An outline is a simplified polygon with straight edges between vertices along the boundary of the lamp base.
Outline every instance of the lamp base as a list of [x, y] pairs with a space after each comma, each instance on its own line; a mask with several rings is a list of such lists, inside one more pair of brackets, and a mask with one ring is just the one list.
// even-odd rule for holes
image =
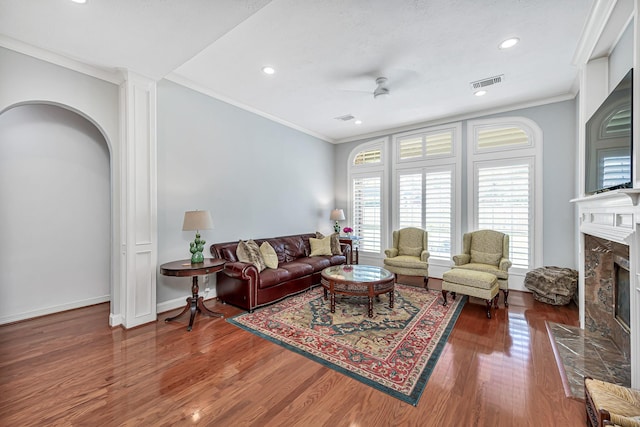
[[193, 264], [200, 263], [204, 262], [204, 258], [203, 253], [204, 245], [206, 242], [205, 240], [200, 238], [199, 232], [197, 232], [194, 241], [190, 243], [190, 252], [192, 253], [191, 262]]
[[340, 233], [341, 228], [337, 220], [334, 225], [334, 232], [339, 233]]

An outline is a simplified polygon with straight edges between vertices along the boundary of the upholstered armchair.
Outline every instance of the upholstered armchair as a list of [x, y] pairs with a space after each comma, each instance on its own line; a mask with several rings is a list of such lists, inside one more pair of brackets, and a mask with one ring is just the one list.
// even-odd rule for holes
[[493, 230], [480, 230], [463, 234], [463, 254], [453, 256], [454, 268], [466, 269], [490, 273], [496, 276], [500, 289], [503, 291], [505, 307], [508, 307], [508, 295], [509, 291], [508, 282], [508, 270], [513, 263], [509, 260], [509, 235]]
[[424, 287], [427, 288], [428, 282], [428, 259], [430, 255], [428, 251], [428, 234], [424, 229], [411, 227], [393, 231], [393, 247], [385, 250], [386, 257], [384, 260], [384, 265], [386, 269], [395, 274], [397, 282], [397, 275], [420, 276], [424, 278]]

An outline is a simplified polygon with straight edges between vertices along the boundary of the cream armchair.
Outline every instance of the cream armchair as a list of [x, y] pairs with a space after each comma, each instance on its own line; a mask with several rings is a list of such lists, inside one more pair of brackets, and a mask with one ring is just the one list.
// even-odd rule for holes
[[397, 275], [419, 276], [423, 277], [425, 290], [427, 289], [428, 281], [428, 259], [430, 255], [428, 251], [428, 235], [426, 231], [421, 228], [410, 227], [393, 231], [393, 247], [385, 250], [386, 257], [384, 260], [384, 265], [386, 269], [395, 274], [397, 283]]
[[508, 295], [509, 291], [508, 282], [508, 270], [513, 263], [509, 260], [509, 235], [493, 230], [480, 230], [463, 234], [463, 254], [453, 256], [453, 260], [455, 264], [453, 268], [472, 270], [490, 273], [496, 276], [500, 289], [503, 291], [505, 307], [508, 307]]

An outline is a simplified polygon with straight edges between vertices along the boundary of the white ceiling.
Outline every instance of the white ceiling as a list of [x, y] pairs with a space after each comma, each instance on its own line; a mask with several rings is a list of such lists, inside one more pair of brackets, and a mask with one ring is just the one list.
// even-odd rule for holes
[[[168, 78], [334, 143], [421, 123], [569, 95], [578, 75], [572, 59], [594, 0], [171, 0], [89, 0], [82, 5], [66, 0], [0, 0], [0, 45], [33, 47], [107, 70], [127, 69], [155, 79]], [[475, 97], [469, 82], [504, 74], [504, 82], [488, 88], [488, 95]], [[376, 78], [386, 76], [391, 94], [373, 99]], [[497, 44], [514, 35], [522, 41], [510, 50], [499, 50]], [[359, 125], [334, 119], [349, 114], [364, 122]], [[269, 77], [260, 71], [265, 64], [276, 68], [276, 74]]]

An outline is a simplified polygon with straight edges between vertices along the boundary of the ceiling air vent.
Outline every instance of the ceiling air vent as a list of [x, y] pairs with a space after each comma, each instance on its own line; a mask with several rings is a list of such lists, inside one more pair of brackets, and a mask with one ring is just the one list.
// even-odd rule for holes
[[483, 88], [500, 83], [504, 81], [504, 75], [498, 75], [500, 76], [496, 76], [476, 81], [470, 83], [472, 91], [473, 90], [475, 90]]
[[346, 115], [337, 117], [335, 117], [336, 120], [345, 121], [349, 121], [355, 118], [353, 115], [349, 114]]

